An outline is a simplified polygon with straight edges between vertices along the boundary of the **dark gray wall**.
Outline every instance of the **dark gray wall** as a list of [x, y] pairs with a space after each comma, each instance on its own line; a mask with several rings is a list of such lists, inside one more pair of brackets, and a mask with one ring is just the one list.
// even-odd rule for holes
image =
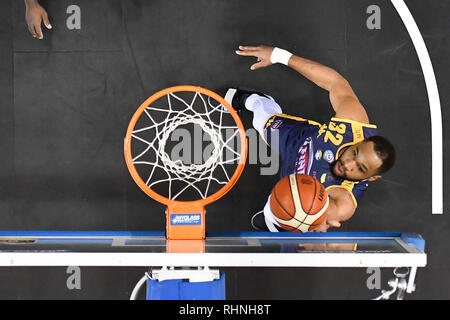
[[[421, 233], [427, 242], [428, 266], [417, 273], [417, 290], [409, 299], [448, 299], [450, 283], [448, 260], [449, 204], [445, 201], [444, 216], [431, 215], [431, 145], [429, 109], [425, 84], [417, 56], [408, 34], [390, 1], [373, 0], [283, 1], [213, 1], [209, 0], [175, 1], [63, 0], [41, 2], [48, 11], [53, 27], [51, 31], [44, 30], [44, 40], [32, 39], [25, 26], [23, 0], [2, 1], [0, 13], [0, 155], [3, 162], [0, 168], [0, 228], [6, 230], [164, 230], [164, 207], [146, 196], [133, 182], [124, 163], [122, 144], [128, 122], [139, 104], [154, 92], [171, 85], [194, 84], [214, 90], [235, 84], [255, 88], [274, 96], [287, 113], [324, 122], [333, 115], [326, 93], [293, 71], [281, 66], [250, 72], [249, 67], [254, 61], [233, 54], [238, 45], [275, 45], [333, 67], [347, 78], [382, 135], [389, 136], [398, 148], [397, 166], [379, 181], [372, 184], [353, 218], [342, 226], [341, 231], [403, 231]], [[232, 269], [227, 269], [227, 295], [234, 299], [367, 299], [379, 294], [366, 288], [366, 269]], [[0, 272], [0, 299], [126, 299], [145, 269], [82, 268], [82, 289], [69, 291], [66, 287], [66, 268], [2, 268]], [[223, 198], [208, 207], [207, 231], [251, 231], [249, 217], [261, 207], [279, 175], [261, 176], [258, 163], [247, 166], [235, 188]], [[429, 50], [440, 89], [445, 137], [449, 103], [449, 2], [408, 0], [408, 5], [421, 31]], [[73, 31], [66, 28], [66, 8], [71, 4], [80, 5], [82, 12], [81, 30]], [[375, 3], [381, 8], [381, 30], [368, 30], [366, 8]], [[391, 275], [391, 270], [382, 270], [383, 288]], [[448, 158], [449, 139], [445, 139], [444, 163]], [[449, 200], [448, 181], [445, 176], [445, 200]], [[249, 127], [252, 119], [243, 117], [244, 124]]]

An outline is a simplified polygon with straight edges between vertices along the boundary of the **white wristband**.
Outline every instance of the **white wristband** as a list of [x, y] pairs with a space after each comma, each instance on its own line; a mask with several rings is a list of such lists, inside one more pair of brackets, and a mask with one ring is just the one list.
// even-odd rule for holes
[[285, 65], [288, 65], [288, 62], [290, 58], [292, 55], [289, 51], [275, 47], [272, 52], [271, 57], [270, 59], [273, 64], [277, 63], [281, 63]]

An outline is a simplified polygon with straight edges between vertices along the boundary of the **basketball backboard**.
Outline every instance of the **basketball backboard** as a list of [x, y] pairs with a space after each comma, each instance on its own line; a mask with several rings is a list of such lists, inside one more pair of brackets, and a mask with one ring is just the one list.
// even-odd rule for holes
[[[164, 232], [66, 231], [1, 231], [0, 236], [0, 266], [67, 266], [71, 265], [84, 266], [176, 266], [245, 267], [380, 267], [416, 266], [421, 267], [426, 266], [426, 255], [423, 251], [423, 241], [420, 236], [400, 233], [280, 233], [258, 232], [228, 233], [208, 233], [205, 240], [166, 240]], [[189, 244], [202, 243], [198, 250], [189, 249]], [[175, 244], [177, 249], [171, 251], [170, 246]]]
[[164, 267], [200, 267], [208, 269], [210, 267], [387, 267], [391, 268], [406, 267], [411, 268], [406, 292], [411, 293], [414, 289], [414, 280], [417, 268], [426, 266], [426, 255], [424, 251], [424, 240], [418, 234], [392, 233], [288, 233], [253, 232], [233, 233], [207, 233], [205, 240], [167, 240], [164, 232], [92, 231], [0, 231], [0, 266], [69, 266]]

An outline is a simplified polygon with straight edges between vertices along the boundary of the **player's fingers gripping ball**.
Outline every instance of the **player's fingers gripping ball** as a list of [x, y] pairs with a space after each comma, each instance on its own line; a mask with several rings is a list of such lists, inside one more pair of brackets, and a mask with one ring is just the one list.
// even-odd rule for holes
[[314, 229], [325, 221], [327, 214], [329, 201], [326, 189], [318, 180], [311, 176], [300, 174], [292, 174], [280, 180], [275, 186], [272, 191], [270, 199], [270, 207], [275, 219], [280, 225], [284, 229], [288, 231], [299, 232], [303, 232], [314, 231]]

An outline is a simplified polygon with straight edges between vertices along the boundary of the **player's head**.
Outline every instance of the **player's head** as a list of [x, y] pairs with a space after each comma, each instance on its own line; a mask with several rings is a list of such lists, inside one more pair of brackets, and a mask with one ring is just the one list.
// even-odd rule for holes
[[386, 138], [379, 136], [372, 136], [356, 144], [347, 147], [339, 157], [332, 165], [332, 170], [335, 175], [346, 180], [357, 181], [365, 180], [374, 181], [381, 177], [381, 175], [390, 169], [393, 165], [395, 161], [395, 150], [393, 146]]

